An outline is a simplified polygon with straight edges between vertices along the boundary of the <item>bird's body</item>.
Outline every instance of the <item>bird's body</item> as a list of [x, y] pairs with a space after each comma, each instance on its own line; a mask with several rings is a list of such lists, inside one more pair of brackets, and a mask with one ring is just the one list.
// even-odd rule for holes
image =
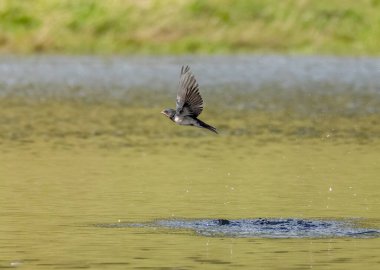
[[174, 120], [174, 122], [178, 124], [179, 125], [195, 125], [197, 123], [195, 119], [189, 116], [179, 116], [175, 115]]
[[209, 125], [197, 118], [203, 110], [203, 101], [201, 96], [199, 92], [199, 87], [194, 76], [190, 71], [190, 68], [187, 66], [183, 66], [181, 70], [181, 74], [180, 79], [176, 102], [176, 110], [172, 109], [166, 109], [161, 112], [162, 113], [178, 125], [193, 126], [201, 128], [205, 128], [217, 134], [216, 128]]

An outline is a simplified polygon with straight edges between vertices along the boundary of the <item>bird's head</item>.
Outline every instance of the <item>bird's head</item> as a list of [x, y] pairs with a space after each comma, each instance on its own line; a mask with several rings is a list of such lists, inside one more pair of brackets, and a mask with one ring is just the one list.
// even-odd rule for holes
[[174, 109], [163, 109], [165, 110], [161, 111], [162, 115], [163, 113], [164, 115], [172, 120], [174, 119], [174, 116], [176, 112]]

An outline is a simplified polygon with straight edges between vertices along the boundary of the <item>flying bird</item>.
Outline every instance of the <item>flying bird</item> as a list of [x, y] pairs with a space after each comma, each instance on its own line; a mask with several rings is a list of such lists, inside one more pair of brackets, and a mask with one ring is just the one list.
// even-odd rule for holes
[[199, 86], [194, 76], [191, 72], [189, 66], [182, 66], [181, 71], [178, 91], [176, 101], [176, 109], [166, 109], [160, 112], [168, 117], [172, 121], [179, 125], [193, 126], [207, 129], [215, 133], [218, 133], [215, 127], [209, 125], [197, 118], [203, 110], [203, 101], [201, 96], [199, 92]]

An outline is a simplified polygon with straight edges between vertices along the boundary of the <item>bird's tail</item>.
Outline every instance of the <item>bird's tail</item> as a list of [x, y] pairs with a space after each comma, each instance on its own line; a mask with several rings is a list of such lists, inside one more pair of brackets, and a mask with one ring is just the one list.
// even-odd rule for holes
[[212, 126], [207, 124], [204, 122], [198, 119], [197, 118], [199, 125], [199, 127], [208, 129], [209, 130], [217, 134], [218, 134], [218, 133], [215, 127]]

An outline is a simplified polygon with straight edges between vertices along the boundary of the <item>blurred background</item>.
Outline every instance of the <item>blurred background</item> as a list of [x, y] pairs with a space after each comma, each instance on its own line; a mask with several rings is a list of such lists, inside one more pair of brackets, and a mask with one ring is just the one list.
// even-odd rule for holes
[[[135, 0], [0, 0], [0, 268], [19, 267], [29, 269], [76, 268], [109, 269], [293, 269], [379, 269], [380, 183], [380, 0]], [[177, 126], [159, 113], [165, 108], [174, 107], [181, 65], [189, 65], [200, 85], [200, 91], [206, 104], [200, 119], [217, 128], [219, 135], [191, 127]], [[199, 234], [199, 230], [191, 225], [194, 219], [252, 219], [257, 217], [279, 219], [302, 220], [297, 226], [265, 235], [247, 231], [228, 234], [228, 229]], [[315, 230], [317, 236], [313, 239], [297, 230], [300, 223], [308, 225], [303, 231]], [[370, 228], [371, 235], [360, 235], [355, 228]], [[173, 228], [159, 227], [169, 219]], [[324, 228], [307, 224], [326, 224]], [[190, 224], [184, 231], [183, 220]], [[330, 221], [337, 226], [329, 229]]]
[[121, 54], [152, 54], [235, 53], [288, 53], [354, 55], [379, 55], [380, 18], [379, 14], [380, 4], [378, 0], [349, 1], [271, 0], [264, 1], [256, 0], [249, 1], [215, 0], [204, 1], [200, 0], [148, 0], [134, 1], [112, 0], [103, 1], [89, 0], [71, 1], [73, 0], [51, 1], [46, 0], [22, 1], [3, 0], [0, 4], [0, 48], [3, 53], [18, 53]]

